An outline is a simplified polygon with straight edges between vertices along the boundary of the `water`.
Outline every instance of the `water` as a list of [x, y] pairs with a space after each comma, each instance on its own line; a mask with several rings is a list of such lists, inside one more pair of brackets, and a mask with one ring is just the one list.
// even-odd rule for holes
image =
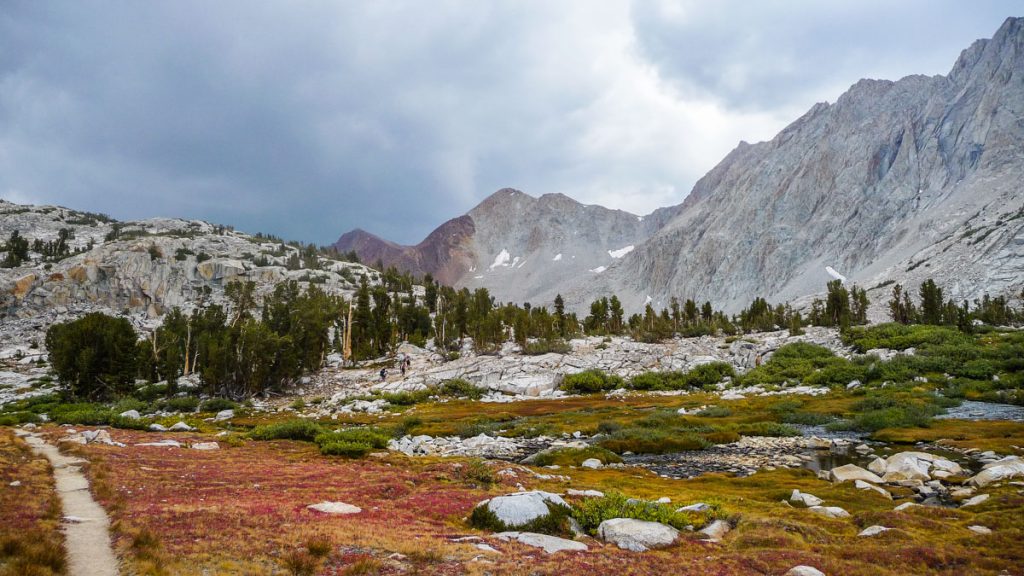
[[939, 419], [958, 419], [974, 421], [983, 420], [1001, 420], [1019, 422], [1024, 422], [1024, 406], [1006, 404], [970, 401], [963, 401], [959, 406], [948, 409], [945, 414], [935, 417]]

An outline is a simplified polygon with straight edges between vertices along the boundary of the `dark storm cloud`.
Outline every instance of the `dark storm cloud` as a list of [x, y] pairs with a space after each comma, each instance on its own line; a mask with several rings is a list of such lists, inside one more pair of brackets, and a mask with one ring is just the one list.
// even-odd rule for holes
[[[160, 215], [194, 217], [326, 244], [348, 229], [359, 226], [400, 241], [415, 242], [446, 218], [462, 213], [498, 187], [515, 186], [534, 194], [562, 191], [581, 200], [642, 212], [680, 201], [695, 180], [741, 138], [752, 140], [769, 137], [821, 93], [834, 100], [839, 88], [873, 72], [944, 72], [967, 40], [994, 33], [1008, 5], [912, 4], [943, 32], [936, 37], [923, 23], [892, 39], [911, 10], [901, 6], [890, 25], [883, 4], [851, 4], [844, 10], [735, 5], [607, 2], [216, 2], [14, 2], [0, 3], [0, 196], [17, 201], [60, 204], [132, 218]], [[891, 60], [892, 68], [866, 65]], [[805, 11], [808, 19], [783, 17]]]

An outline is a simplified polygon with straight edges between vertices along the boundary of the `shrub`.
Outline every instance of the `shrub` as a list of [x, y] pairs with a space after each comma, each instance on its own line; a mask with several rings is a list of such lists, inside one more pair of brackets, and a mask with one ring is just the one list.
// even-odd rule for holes
[[111, 411], [116, 414], [119, 414], [126, 411], [135, 410], [141, 413], [149, 411], [151, 407], [149, 403], [132, 397], [127, 397], [119, 400], [111, 406]]
[[462, 481], [481, 486], [485, 488], [497, 483], [497, 478], [492, 470], [483, 459], [473, 459], [456, 468], [456, 476]]
[[380, 397], [393, 405], [404, 406], [412, 405], [427, 401], [433, 393], [430, 389], [423, 389], [425, 390], [392, 392], [384, 393], [380, 394]]
[[634, 427], [621, 430], [600, 441], [599, 446], [618, 454], [626, 452], [653, 454], [659, 454], [704, 449], [710, 446], [711, 442], [696, 433], [690, 432], [677, 432], [663, 429]]
[[712, 387], [727, 377], [735, 377], [735, 371], [730, 364], [723, 362], [713, 362], [700, 365], [687, 372], [674, 371], [666, 372], [646, 372], [632, 378], [629, 383], [631, 388], [639, 390], [679, 390], [705, 388]]
[[735, 430], [740, 434], [746, 436], [759, 436], [790, 437], [801, 436], [801, 432], [787, 425], [774, 422], [761, 421], [763, 422], [746, 423], [737, 425]]
[[333, 549], [333, 545], [329, 537], [325, 535], [316, 535], [307, 540], [306, 545], [307, 551], [313, 556], [317, 558], [323, 558], [328, 556]]
[[629, 518], [660, 523], [672, 526], [680, 530], [686, 530], [687, 526], [700, 527], [707, 523], [718, 514], [718, 505], [712, 505], [711, 509], [702, 513], [678, 512], [671, 506], [653, 502], [630, 499], [620, 493], [612, 492], [600, 498], [587, 498], [573, 505], [572, 516], [588, 534], [595, 535], [598, 527], [603, 521], [614, 518]]
[[178, 397], [167, 399], [164, 403], [164, 407], [167, 411], [188, 413], [195, 412], [198, 408], [200, 403], [197, 398], [185, 396], [186, 397]]
[[320, 452], [325, 455], [341, 456], [351, 458], [362, 458], [374, 448], [366, 444], [349, 441], [331, 441], [319, 445]]
[[306, 551], [293, 551], [285, 555], [283, 562], [288, 572], [294, 576], [312, 576], [316, 573], [318, 566], [318, 560]]
[[572, 346], [564, 340], [560, 339], [543, 339], [535, 342], [529, 342], [521, 347], [523, 355], [540, 355], [550, 353], [565, 354], [572, 353]]
[[575, 374], [564, 375], [561, 387], [561, 389], [569, 393], [582, 394], [594, 393], [616, 389], [623, 387], [623, 382], [622, 378], [615, 375], [610, 375], [600, 370], [589, 370]]
[[724, 406], [712, 406], [696, 413], [693, 415], [701, 417], [720, 418], [727, 417], [732, 415], [732, 410]]
[[348, 429], [332, 432], [322, 432], [314, 437], [314, 442], [321, 445], [334, 442], [350, 442], [364, 444], [371, 448], [378, 449], [386, 448], [391, 436], [388, 434], [376, 428], [350, 428]]
[[237, 403], [231, 400], [223, 398], [212, 398], [201, 403], [199, 408], [201, 412], [219, 412], [223, 410], [236, 409], [239, 407]]
[[284, 422], [259, 426], [250, 433], [250, 437], [256, 440], [272, 440], [285, 439], [307, 441], [312, 441], [319, 435], [324, 433], [324, 429], [317, 423], [311, 420], [299, 419], [293, 419]]
[[465, 380], [461, 379], [451, 379], [445, 381], [438, 386], [437, 395], [457, 398], [464, 397], [475, 400], [479, 399], [484, 395], [484, 390]]
[[539, 453], [532, 459], [531, 464], [538, 466], [548, 466], [552, 465], [567, 466], [580, 466], [585, 459], [596, 458], [604, 464], [623, 462], [617, 454], [599, 446], [589, 446], [585, 448], [560, 448], [546, 451]]

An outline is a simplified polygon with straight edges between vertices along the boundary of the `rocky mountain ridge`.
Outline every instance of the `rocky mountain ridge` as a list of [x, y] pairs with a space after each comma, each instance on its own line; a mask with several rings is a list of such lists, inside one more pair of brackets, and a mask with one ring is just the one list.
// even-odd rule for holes
[[[441, 272], [429, 262], [444, 262], [443, 280], [458, 286], [487, 287], [501, 300], [549, 303], [558, 292], [578, 311], [595, 298], [615, 292], [632, 311], [650, 302], [663, 307], [672, 296], [708, 300], [734, 312], [759, 294], [773, 301], [802, 301], [824, 289], [827, 265], [867, 289], [876, 303], [885, 299], [890, 283], [914, 285], [931, 276], [956, 299], [974, 299], [985, 293], [1019, 295], [1024, 279], [1024, 197], [1018, 188], [1024, 172], [1024, 18], [1009, 18], [990, 40], [979, 40], [963, 52], [947, 76], [910, 76], [897, 81], [860, 80], [833, 104], [819, 103], [768, 142], [741, 144], [700, 180], [682, 203], [644, 217], [582, 205], [558, 194], [533, 198], [514, 190], [500, 190], [465, 215], [444, 225], [417, 247], [398, 247], [377, 238], [342, 236], [337, 247], [379, 257], [386, 263], [406, 267], [402, 259], [391, 259], [388, 249], [417, 254], [430, 250], [433, 260], [420, 257], [417, 272]], [[445, 230], [454, 221], [464, 222], [455, 235]]]

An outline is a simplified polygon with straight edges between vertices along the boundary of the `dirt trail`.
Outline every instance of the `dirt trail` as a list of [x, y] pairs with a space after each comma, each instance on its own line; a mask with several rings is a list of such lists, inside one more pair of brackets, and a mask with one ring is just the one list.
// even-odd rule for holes
[[46, 457], [54, 469], [56, 489], [61, 499], [63, 511], [63, 521], [62, 528], [64, 533], [69, 576], [115, 576], [119, 575], [118, 562], [113, 552], [109, 529], [109, 519], [105, 511], [92, 497], [87, 479], [82, 473], [79, 466], [84, 460], [64, 455], [53, 445], [46, 442], [36, 434], [25, 431], [18, 432], [35, 452]]

